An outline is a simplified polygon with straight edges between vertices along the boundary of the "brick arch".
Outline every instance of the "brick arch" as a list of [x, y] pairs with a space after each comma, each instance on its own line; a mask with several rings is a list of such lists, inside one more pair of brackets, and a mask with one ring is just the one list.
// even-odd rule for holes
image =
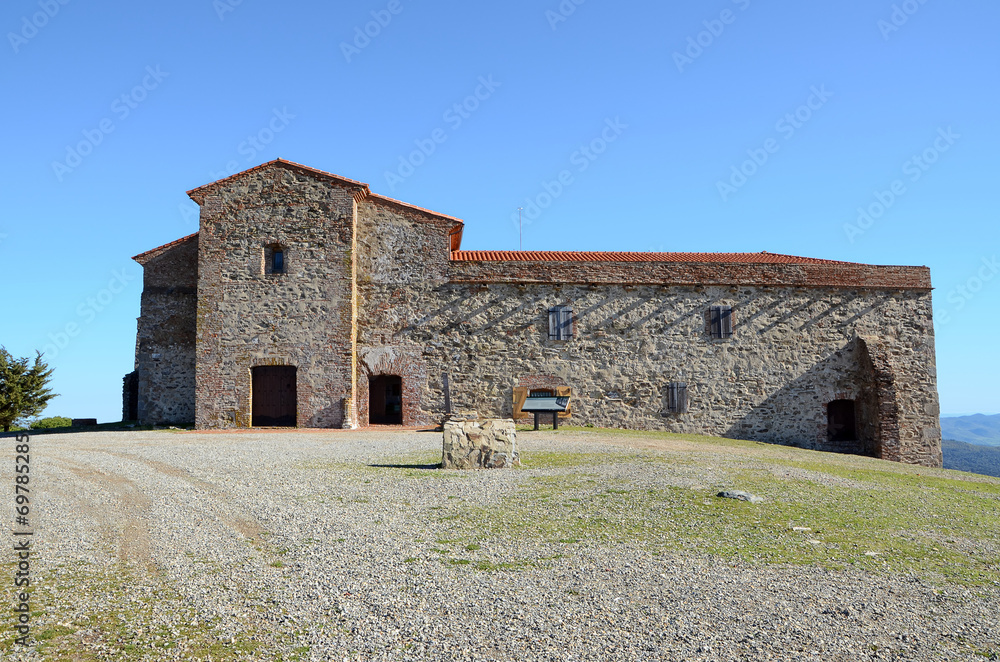
[[421, 391], [427, 380], [426, 366], [410, 351], [396, 347], [381, 347], [358, 350], [357, 424], [360, 428], [369, 426], [369, 380], [374, 377], [385, 375], [394, 375], [402, 378], [402, 425], [407, 426], [415, 426], [429, 424], [429, 415], [420, 409]]

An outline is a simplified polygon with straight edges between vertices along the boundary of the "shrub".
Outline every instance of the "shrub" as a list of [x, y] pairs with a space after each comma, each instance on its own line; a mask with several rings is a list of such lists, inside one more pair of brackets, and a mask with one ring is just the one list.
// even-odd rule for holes
[[48, 417], [33, 421], [30, 425], [30, 429], [35, 430], [67, 427], [71, 427], [71, 418], [56, 416], [54, 417]]

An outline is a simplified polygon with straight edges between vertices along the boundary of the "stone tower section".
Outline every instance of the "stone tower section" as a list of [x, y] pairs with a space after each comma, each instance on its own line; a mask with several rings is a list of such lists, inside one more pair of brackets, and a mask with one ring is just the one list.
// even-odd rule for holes
[[141, 300], [141, 313], [138, 319], [135, 370], [130, 379], [136, 381], [134, 389], [126, 389], [127, 401], [122, 420], [133, 420], [129, 413], [134, 411], [134, 420], [146, 425], [191, 423], [195, 416], [195, 315], [197, 304], [198, 266], [198, 235], [194, 234], [133, 257], [143, 268], [143, 290]]
[[367, 193], [366, 185], [279, 160], [189, 192], [201, 208], [198, 254], [199, 273], [196, 336], [196, 424], [198, 428], [235, 428], [264, 425], [276, 415], [271, 409], [294, 402], [294, 425], [301, 427], [352, 427], [356, 395], [356, 202]]

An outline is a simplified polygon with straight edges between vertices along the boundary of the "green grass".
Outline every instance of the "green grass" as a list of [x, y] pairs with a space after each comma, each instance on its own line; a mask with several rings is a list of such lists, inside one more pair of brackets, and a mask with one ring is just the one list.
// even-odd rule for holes
[[[186, 600], [158, 578], [147, 577], [124, 564], [95, 565], [79, 561], [51, 569], [45, 580], [33, 585], [32, 603], [40, 607], [39, 612], [33, 612], [32, 627], [36, 650], [40, 659], [67, 660], [84, 660], [99, 659], [94, 655], [80, 650], [79, 631], [88, 630], [88, 640], [100, 642], [107, 654], [100, 659], [133, 660], [156, 659], [156, 652], [177, 647], [180, 640], [186, 643], [184, 659], [198, 658], [225, 661], [243, 659], [257, 652], [261, 645], [246, 633], [231, 641], [217, 630], [217, 623], [200, 617]], [[0, 635], [0, 650], [14, 650], [13, 631]], [[165, 611], [177, 613], [182, 617], [169, 627], [156, 615]]]
[[[519, 487], [504, 497], [504, 508], [462, 506], [447, 519], [435, 519], [438, 540], [488, 539], [491, 551], [524, 538], [560, 545], [634, 545], [655, 553], [702, 554], [763, 564], [810, 564], [832, 569], [856, 568], [875, 573], [915, 574], [937, 582], [952, 582], [970, 586], [1000, 584], [1000, 481], [965, 474], [737, 440], [653, 432], [614, 431], [611, 435], [692, 442], [694, 449], [629, 449], [590, 453], [523, 449]], [[748, 490], [765, 498], [759, 505], [714, 496], [724, 488]], [[473, 565], [483, 571], [522, 569], [531, 564], [484, 558]], [[629, 464], [630, 481], [612, 477], [611, 468]], [[687, 486], [656, 480], [661, 473], [685, 478]], [[479, 551], [479, 541], [467, 545], [467, 551]], [[797, 525], [810, 531], [793, 531]]]

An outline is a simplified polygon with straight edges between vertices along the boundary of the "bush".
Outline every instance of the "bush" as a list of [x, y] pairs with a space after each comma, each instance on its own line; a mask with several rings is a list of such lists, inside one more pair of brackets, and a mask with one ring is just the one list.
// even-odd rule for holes
[[39, 419], [30, 424], [30, 429], [35, 430], [67, 427], [71, 427], [71, 418], [56, 416]]

